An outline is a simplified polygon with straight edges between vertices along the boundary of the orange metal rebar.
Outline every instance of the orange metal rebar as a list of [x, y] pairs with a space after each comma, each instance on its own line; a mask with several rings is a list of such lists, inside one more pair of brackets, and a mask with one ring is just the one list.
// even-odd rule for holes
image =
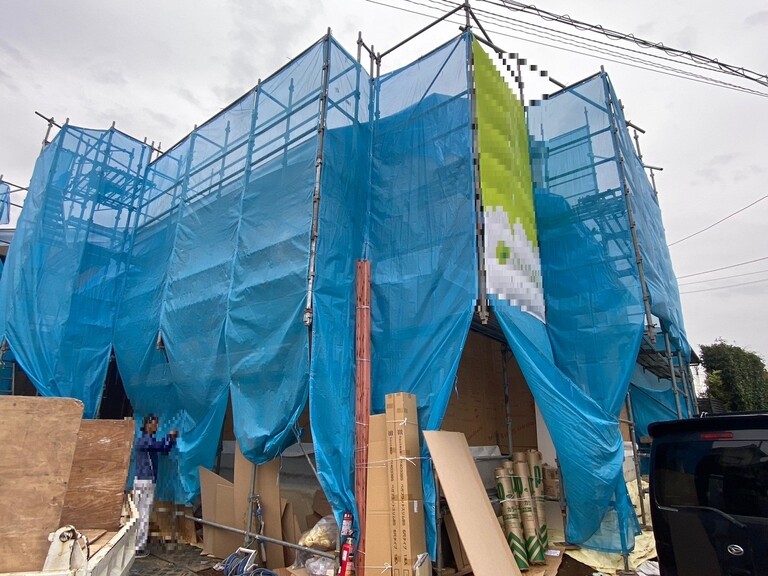
[[358, 512], [359, 535], [355, 564], [356, 574], [363, 574], [365, 562], [366, 513], [369, 419], [371, 408], [371, 304], [371, 269], [369, 260], [359, 260], [356, 264], [356, 370], [355, 445], [355, 496]]

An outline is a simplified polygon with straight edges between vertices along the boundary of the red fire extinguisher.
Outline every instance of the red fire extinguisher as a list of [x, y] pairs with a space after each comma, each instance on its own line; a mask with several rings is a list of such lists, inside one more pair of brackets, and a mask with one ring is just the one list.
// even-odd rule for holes
[[354, 572], [354, 542], [352, 537], [348, 537], [341, 549], [340, 562], [340, 568], [338, 572], [339, 576], [352, 576]]

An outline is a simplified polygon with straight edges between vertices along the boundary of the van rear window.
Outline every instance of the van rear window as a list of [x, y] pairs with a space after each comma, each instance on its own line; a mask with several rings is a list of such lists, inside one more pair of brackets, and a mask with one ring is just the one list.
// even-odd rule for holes
[[768, 518], [768, 440], [725, 440], [703, 441], [669, 442], [660, 443], [656, 448], [655, 475], [655, 496], [657, 503], [663, 506], [700, 506], [716, 508], [731, 515]]

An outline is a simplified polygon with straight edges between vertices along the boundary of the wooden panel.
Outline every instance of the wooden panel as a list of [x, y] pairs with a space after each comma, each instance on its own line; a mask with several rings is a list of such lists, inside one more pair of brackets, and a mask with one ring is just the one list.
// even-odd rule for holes
[[131, 418], [122, 420], [84, 420], [80, 428], [68, 486], [61, 518], [61, 524], [71, 524], [78, 528], [113, 530], [119, 529], [125, 488], [127, 479], [134, 436], [134, 422]]
[[424, 437], [430, 452], [438, 477], [463, 545], [475, 576], [495, 576], [502, 574], [513, 576], [521, 576], [511, 551], [491, 505], [463, 434], [454, 432], [432, 431], [424, 431]]
[[[498, 445], [505, 454], [508, 448], [504, 391], [504, 376], [502, 358], [502, 345], [496, 341], [470, 331], [458, 370], [456, 392], [452, 395], [442, 426], [443, 430], [462, 432], [471, 446]], [[513, 444], [516, 451], [537, 447], [534, 400], [515, 358], [508, 354], [507, 368], [510, 396]]]
[[49, 548], [48, 535], [60, 526], [60, 520], [84, 405], [80, 401], [72, 399], [24, 397], [0, 397], [0, 509], [2, 516], [0, 523], [0, 572], [37, 571], [42, 569]]

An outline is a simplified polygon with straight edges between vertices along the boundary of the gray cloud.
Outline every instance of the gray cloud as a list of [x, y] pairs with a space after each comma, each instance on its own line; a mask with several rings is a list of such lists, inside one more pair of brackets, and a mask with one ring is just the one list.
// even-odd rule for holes
[[16, 63], [26, 68], [31, 67], [31, 62], [17, 49], [0, 38], [0, 53], [3, 53], [11, 58], [16, 61]]
[[750, 15], [745, 19], [745, 23], [749, 26], [763, 26], [768, 25], [768, 10], [762, 10]]

